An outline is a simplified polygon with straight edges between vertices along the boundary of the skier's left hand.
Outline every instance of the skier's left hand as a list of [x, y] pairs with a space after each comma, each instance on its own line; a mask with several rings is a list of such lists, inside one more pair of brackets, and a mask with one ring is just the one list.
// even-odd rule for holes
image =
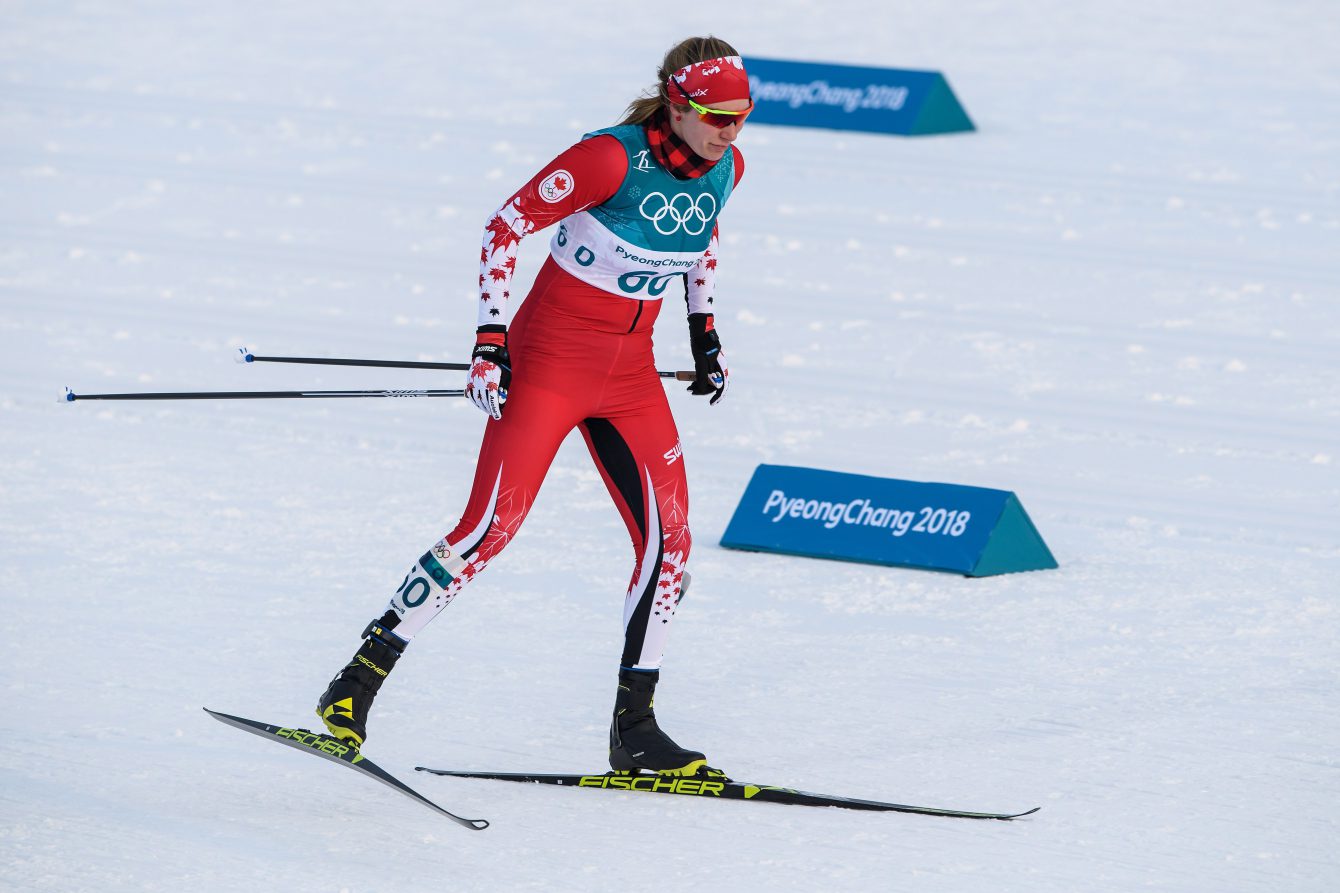
[[467, 387], [467, 394], [475, 405], [495, 419], [501, 419], [502, 409], [507, 399], [511, 376], [511, 362], [506, 343], [506, 328], [502, 326], [481, 326], [477, 333], [477, 341], [473, 352]]
[[714, 316], [709, 313], [693, 313], [688, 316], [690, 339], [697, 377], [687, 390], [696, 395], [713, 394], [710, 404], [714, 405], [722, 398], [728, 385], [729, 376], [728, 367], [721, 349], [720, 340], [714, 326]]

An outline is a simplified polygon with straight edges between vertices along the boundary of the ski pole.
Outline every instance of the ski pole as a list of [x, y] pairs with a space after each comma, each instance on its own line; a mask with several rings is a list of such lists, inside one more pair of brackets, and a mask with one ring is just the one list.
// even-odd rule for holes
[[[254, 355], [245, 348], [239, 348], [237, 362], [245, 364], [260, 362], [350, 366], [468, 371], [471, 364], [463, 363], [335, 358], [263, 356]], [[663, 378], [671, 378], [681, 381], [694, 381], [697, 375], [691, 371], [666, 371], [658, 370], [658, 375]]]
[[70, 402], [90, 400], [193, 400], [260, 399], [351, 398], [426, 397], [457, 397], [466, 395], [464, 389], [399, 389], [377, 390], [327, 390], [309, 391], [165, 392], [120, 393], [98, 394], [77, 394], [68, 388], [61, 401]]
[[245, 364], [263, 362], [321, 365], [424, 369], [467, 371], [472, 367], [467, 363], [435, 362], [337, 358], [261, 356], [254, 355], [245, 348], [239, 348], [237, 362]]

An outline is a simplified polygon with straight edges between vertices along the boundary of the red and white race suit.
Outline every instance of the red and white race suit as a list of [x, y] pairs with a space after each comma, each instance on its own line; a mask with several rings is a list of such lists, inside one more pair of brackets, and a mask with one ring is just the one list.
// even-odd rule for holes
[[[636, 298], [602, 289], [568, 272], [550, 255], [509, 327], [507, 341], [513, 364], [510, 393], [500, 419], [487, 422], [470, 497], [459, 523], [415, 563], [389, 605], [399, 619], [393, 633], [409, 641], [517, 534], [560, 444], [572, 429], [579, 429], [631, 536], [636, 561], [625, 601], [623, 667], [657, 670], [681, 591], [684, 567], [690, 552], [687, 487], [681, 445], [652, 352], [652, 328], [662, 303], [644, 294]], [[632, 157], [617, 138], [600, 134], [574, 145], [544, 167], [488, 220], [481, 255], [479, 323], [507, 324], [517, 246], [524, 236], [609, 201], [625, 182], [630, 166], [649, 163], [646, 157]], [[715, 228], [708, 246], [686, 274], [689, 312], [709, 312], [715, 275], [717, 244]], [[732, 147], [735, 183], [743, 172], [743, 160]]]

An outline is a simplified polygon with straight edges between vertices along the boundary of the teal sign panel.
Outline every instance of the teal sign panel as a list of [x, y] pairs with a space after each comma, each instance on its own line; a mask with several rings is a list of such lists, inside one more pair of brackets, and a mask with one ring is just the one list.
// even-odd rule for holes
[[1014, 492], [952, 484], [917, 482], [790, 466], [760, 465], [755, 471], [720, 543], [724, 547], [955, 572], [974, 577], [1055, 568], [1059, 566]]
[[927, 135], [971, 131], [976, 129], [941, 72], [816, 63], [745, 57], [754, 107], [749, 122], [907, 135]]

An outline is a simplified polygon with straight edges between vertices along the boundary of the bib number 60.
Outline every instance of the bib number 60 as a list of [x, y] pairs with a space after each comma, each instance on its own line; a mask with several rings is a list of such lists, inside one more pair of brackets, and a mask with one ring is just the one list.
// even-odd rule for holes
[[645, 289], [646, 293], [653, 297], [658, 297], [663, 293], [669, 282], [673, 279], [682, 277], [684, 273], [656, 273], [636, 271], [623, 274], [617, 280], [621, 290], [628, 294], [637, 294]]

